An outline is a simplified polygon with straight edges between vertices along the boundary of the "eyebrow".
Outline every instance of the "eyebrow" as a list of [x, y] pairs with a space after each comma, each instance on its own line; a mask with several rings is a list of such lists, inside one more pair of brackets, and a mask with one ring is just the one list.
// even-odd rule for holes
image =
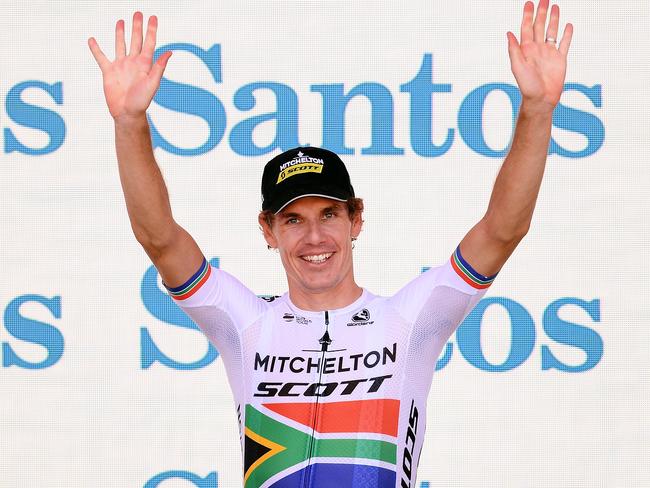
[[343, 210], [343, 205], [339, 203], [335, 203], [331, 205], [323, 209], [322, 208], [322, 212], [329, 212], [327, 211], [339, 210], [337, 211]]
[[[320, 212], [323, 213], [334, 211], [340, 211], [344, 208], [342, 204], [338, 203], [334, 203], [328, 206], [321, 209]], [[279, 218], [284, 219], [292, 218], [301, 217], [301, 214], [294, 212], [287, 212], [281, 211], [278, 215]]]
[[282, 211], [277, 215], [282, 219], [298, 217], [300, 216], [298, 213], [294, 212], [286, 212]]

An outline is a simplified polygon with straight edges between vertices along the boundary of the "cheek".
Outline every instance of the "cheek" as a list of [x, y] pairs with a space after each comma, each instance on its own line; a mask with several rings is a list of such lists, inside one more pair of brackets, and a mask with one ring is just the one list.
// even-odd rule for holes
[[290, 269], [290, 260], [289, 260], [285, 251], [281, 250], [280, 253], [280, 259], [284, 269], [286, 269], [284, 270]]
[[281, 255], [288, 258], [292, 254], [292, 250], [296, 247], [296, 243], [299, 241], [299, 237], [296, 232], [285, 232], [276, 234], [275, 238], [276, 240], [277, 246], [280, 250]]
[[347, 225], [342, 226], [338, 233], [338, 238], [342, 245], [347, 246], [351, 241], [352, 236], [357, 235], [357, 233], [354, 225], [350, 223], [345, 224]]

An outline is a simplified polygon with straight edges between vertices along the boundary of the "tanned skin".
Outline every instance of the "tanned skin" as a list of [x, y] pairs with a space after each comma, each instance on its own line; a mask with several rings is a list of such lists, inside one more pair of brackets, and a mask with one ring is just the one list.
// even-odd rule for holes
[[[519, 41], [511, 31], [507, 33], [508, 49], [512, 70], [523, 98], [511, 147], [496, 179], [486, 213], [460, 242], [461, 253], [477, 272], [487, 276], [497, 273], [529, 229], [544, 172], [550, 139], [553, 111], [562, 94], [573, 27], [567, 23], [559, 45], [546, 39], [557, 39], [559, 26], [559, 8], [555, 5], [549, 11], [549, 0], [540, 0], [536, 13], [534, 4], [529, 1], [524, 4]], [[118, 21], [115, 30], [115, 59], [110, 62], [93, 37], [87, 43], [102, 73], [106, 102], [115, 123], [115, 140], [120, 177], [131, 224], [135, 236], [149, 256], [167, 285], [174, 287], [185, 283], [205, 259], [196, 242], [173, 218], [166, 187], [151, 147], [150, 130], [145, 113], [157, 90], [171, 52], [163, 53], [154, 64], [153, 57], [156, 43], [157, 17], [150, 17], [143, 40], [143, 15], [137, 11], [133, 17], [133, 26], [129, 49], [127, 54], [123, 20]], [[350, 217], [343, 206], [339, 211], [333, 201], [304, 198], [296, 201], [294, 205], [271, 226], [263, 219], [259, 219], [268, 244], [279, 249], [287, 276], [290, 296], [298, 307], [313, 310], [333, 309], [350, 304], [359, 296], [360, 290], [354, 279], [350, 241], [361, 230], [361, 221]], [[315, 257], [332, 253], [322, 262], [314, 262]]]

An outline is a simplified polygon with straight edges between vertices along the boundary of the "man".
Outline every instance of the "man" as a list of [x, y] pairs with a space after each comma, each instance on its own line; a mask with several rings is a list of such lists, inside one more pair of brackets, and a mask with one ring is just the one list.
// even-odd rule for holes
[[165, 53], [152, 64], [158, 20], [151, 16], [143, 44], [143, 14], [135, 13], [129, 55], [126, 51], [123, 20], [116, 24], [116, 59], [111, 63], [91, 37], [88, 44], [103, 73], [105, 97], [115, 124], [116, 145], [121, 181], [134, 234], [156, 266], [172, 297], [194, 320], [221, 352], [239, 413], [246, 487], [348, 486], [361, 487], [415, 487], [416, 470], [424, 437], [426, 401], [437, 357], [450, 335], [482, 296], [529, 227], [545, 165], [553, 112], [562, 92], [573, 26], [568, 23], [558, 47], [559, 8], [553, 5], [547, 28], [548, 0], [540, 0], [535, 17], [532, 1], [524, 5], [520, 42], [508, 31], [508, 44], [512, 69], [523, 97], [512, 146], [496, 180], [485, 216], [467, 233], [446, 264], [423, 273], [390, 298], [379, 297], [360, 287], [354, 279], [352, 245], [361, 231], [363, 204], [355, 195], [345, 166], [336, 154], [320, 148], [294, 148], [275, 157], [265, 167], [262, 182], [263, 206], [258, 219], [268, 246], [279, 252], [288, 282], [289, 293], [272, 301], [263, 301], [228, 273], [211, 268], [191, 236], [174, 221], [163, 179], [153, 156], [145, 112], [155, 93], [171, 53]]

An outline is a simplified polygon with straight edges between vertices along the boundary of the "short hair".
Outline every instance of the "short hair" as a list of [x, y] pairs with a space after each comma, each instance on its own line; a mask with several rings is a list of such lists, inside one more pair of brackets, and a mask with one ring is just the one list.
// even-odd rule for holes
[[[350, 220], [353, 220], [356, 216], [361, 214], [364, 210], [364, 206], [363, 199], [355, 197], [350, 197], [345, 201], [348, 213]], [[261, 211], [260, 215], [268, 225], [270, 227], [272, 227], [275, 218], [275, 214], [270, 210], [266, 209], [268, 210]]]

